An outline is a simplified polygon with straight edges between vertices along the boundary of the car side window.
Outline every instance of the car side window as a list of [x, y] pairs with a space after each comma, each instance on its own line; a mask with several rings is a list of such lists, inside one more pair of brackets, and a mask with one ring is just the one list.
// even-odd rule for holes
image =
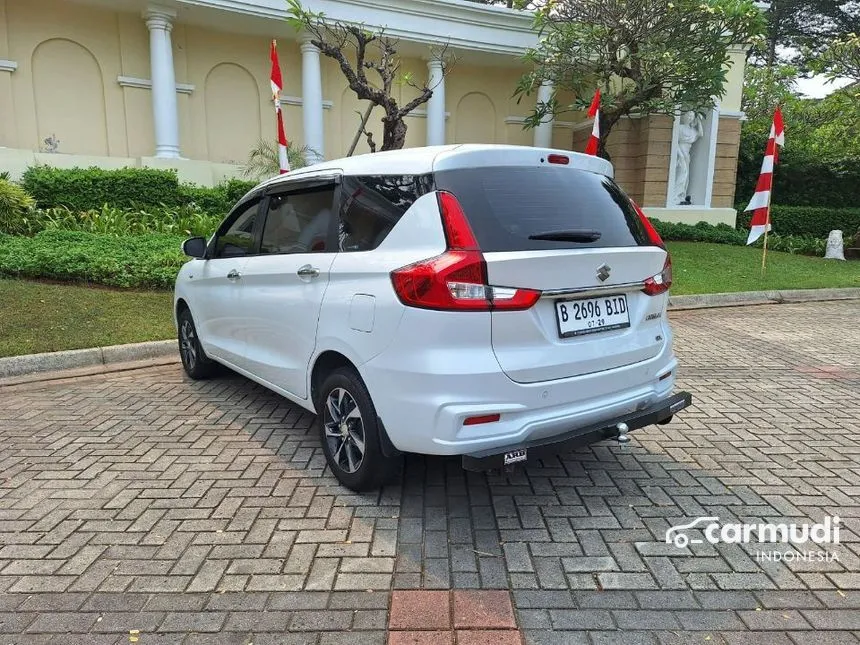
[[334, 185], [291, 193], [270, 195], [263, 231], [260, 250], [260, 254], [289, 254], [333, 251], [329, 246], [329, 233], [333, 218], [332, 209], [334, 194]]
[[223, 258], [245, 256], [253, 253], [255, 240], [254, 231], [261, 199], [257, 198], [241, 206], [233, 221], [225, 231], [217, 236], [213, 258]]
[[413, 175], [369, 175], [365, 176], [343, 176], [339, 217], [339, 251], [365, 251], [374, 249], [379, 246], [402, 216], [420, 196], [432, 189], [430, 177]]

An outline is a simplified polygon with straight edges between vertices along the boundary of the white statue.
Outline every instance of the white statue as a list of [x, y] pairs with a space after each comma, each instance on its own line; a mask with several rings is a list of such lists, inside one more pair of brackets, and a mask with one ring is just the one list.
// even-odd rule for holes
[[688, 193], [690, 173], [691, 150], [694, 143], [703, 136], [702, 118], [693, 111], [686, 111], [680, 115], [678, 130], [677, 154], [675, 162], [675, 183], [673, 188], [674, 204], [689, 204]]
[[832, 230], [829, 235], [826, 248], [825, 259], [845, 260], [843, 238], [843, 232], [840, 230]]

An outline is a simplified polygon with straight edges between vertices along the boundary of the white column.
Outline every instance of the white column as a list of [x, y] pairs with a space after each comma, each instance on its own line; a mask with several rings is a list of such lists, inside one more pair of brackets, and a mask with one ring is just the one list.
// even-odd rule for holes
[[433, 92], [427, 103], [427, 146], [445, 145], [446, 112], [445, 105], [445, 84], [442, 59], [432, 58], [428, 60], [428, 86]]
[[320, 50], [306, 39], [301, 45], [302, 59], [302, 101], [304, 138], [305, 144], [313, 151], [308, 154], [308, 162], [313, 163], [324, 159], [325, 148], [323, 117], [322, 81], [321, 74]]
[[171, 38], [172, 22], [176, 15], [172, 10], [161, 8], [150, 8], [144, 15], [150, 34], [150, 50], [154, 128], [156, 149], [155, 156], [162, 158], [180, 158], [180, 153], [176, 85]]
[[[548, 115], [534, 130], [534, 146], [544, 148], [552, 147], [553, 118]], [[537, 104], [546, 103], [551, 100], [553, 92], [553, 85], [547, 81], [543, 81], [538, 89], [537, 96]]]

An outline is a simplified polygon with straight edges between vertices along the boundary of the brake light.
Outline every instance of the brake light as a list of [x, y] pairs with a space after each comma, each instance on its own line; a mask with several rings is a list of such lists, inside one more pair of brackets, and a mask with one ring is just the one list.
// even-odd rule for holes
[[660, 236], [640, 207], [631, 198], [631, 202], [648, 236], [650, 244], [665, 249], [665, 245]]
[[438, 191], [437, 196], [443, 227], [447, 243], [447, 250], [441, 255], [394, 270], [391, 274], [392, 284], [397, 295], [403, 304], [419, 308], [439, 310], [477, 311], [502, 310], [524, 310], [534, 305], [540, 297], [540, 291], [492, 286], [488, 284], [486, 264], [478, 244], [460, 204], [454, 195], [445, 191]]
[[547, 158], [548, 162], [552, 164], [569, 165], [569, 157], [565, 155], [557, 154], [550, 154]]
[[643, 292], [650, 296], [658, 295], [667, 292], [671, 286], [672, 282], [672, 268], [671, 259], [668, 253], [663, 268], [661, 272], [651, 277], [646, 279], [644, 283]]

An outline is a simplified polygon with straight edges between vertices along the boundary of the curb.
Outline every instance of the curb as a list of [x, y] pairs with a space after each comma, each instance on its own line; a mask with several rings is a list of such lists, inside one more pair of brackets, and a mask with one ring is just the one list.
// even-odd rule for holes
[[823, 289], [810, 289], [744, 292], [670, 296], [668, 308], [672, 311], [707, 308], [771, 304], [782, 304], [842, 300], [860, 299], [860, 288], [827, 288]]
[[[179, 358], [175, 340], [148, 342], [0, 358], [0, 381], [43, 372], [54, 372], [71, 369], [92, 368], [86, 373], [100, 373], [130, 369], [127, 363], [138, 361], [147, 361], [147, 366], [177, 363]], [[671, 296], [668, 307], [670, 311], [723, 307], [860, 299], [860, 288], [839, 288], [835, 289], [817, 289], [727, 293]], [[32, 380], [42, 380], [34, 376]]]
[[163, 360], [159, 362], [175, 362], [179, 360], [176, 340], [166, 340], [83, 349], [8, 357], [0, 358], [0, 380], [41, 372], [52, 372], [61, 370], [99, 366], [108, 369], [100, 371], [110, 371], [110, 367], [134, 361], [171, 358], [170, 361]]

